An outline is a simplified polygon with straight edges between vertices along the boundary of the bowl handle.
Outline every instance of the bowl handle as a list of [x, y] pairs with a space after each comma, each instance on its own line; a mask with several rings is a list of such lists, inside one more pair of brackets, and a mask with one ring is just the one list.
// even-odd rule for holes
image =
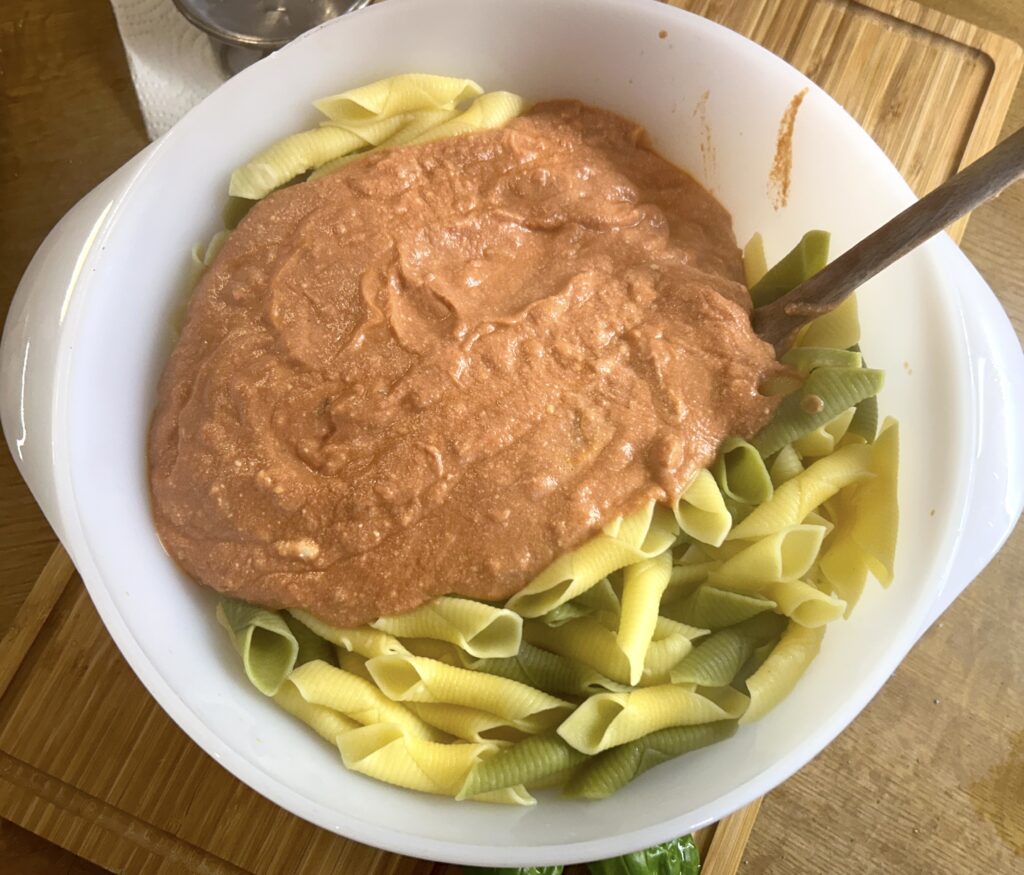
[[34, 255], [19, 284], [9, 310], [0, 347], [0, 420], [15, 462], [51, 526], [60, 538], [64, 534], [55, 489], [52, 429], [55, 386], [64, 334], [62, 327], [71, 298], [86, 265], [87, 258], [114, 204], [151, 147], [148, 147], [81, 199], [53, 228]]
[[1024, 352], [1010, 320], [995, 294], [968, 259], [944, 234], [940, 244], [948, 249], [943, 262], [953, 268], [953, 279], [960, 293], [978, 413], [975, 425], [975, 476], [969, 495], [964, 527], [960, 534], [960, 548], [956, 553], [946, 587], [934, 604], [924, 627], [930, 626], [980, 573], [996, 554], [1015, 527], [1024, 506], [1024, 447], [1020, 441], [1024, 431]]

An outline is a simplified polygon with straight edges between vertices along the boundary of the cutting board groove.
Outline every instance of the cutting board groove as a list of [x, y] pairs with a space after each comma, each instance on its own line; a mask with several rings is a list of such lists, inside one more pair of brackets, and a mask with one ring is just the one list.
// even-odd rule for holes
[[[230, 776], [186, 737], [147, 694], [113, 646], [63, 549], [57, 548], [0, 647], [0, 816], [113, 871], [143, 875], [278, 873], [290, 875], [454, 875], [458, 868], [403, 858], [345, 840], [288, 815]], [[881, 145], [917, 192], [927, 191], [995, 144], [1022, 67], [1022, 50], [1012, 42], [905, 0], [672, 0], [673, 4], [705, 16], [749, 36], [807, 73], [851, 112]], [[760, 801], [696, 835], [705, 855], [704, 875], [737, 875]], [[959, 239], [962, 222], [951, 231]]]

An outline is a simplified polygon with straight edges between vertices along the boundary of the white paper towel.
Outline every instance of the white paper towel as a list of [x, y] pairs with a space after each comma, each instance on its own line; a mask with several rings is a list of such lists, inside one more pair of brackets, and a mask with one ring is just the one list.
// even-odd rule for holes
[[111, 0], [147, 131], [152, 140], [164, 133], [190, 109], [227, 79], [212, 44], [206, 35], [188, 23], [175, 8], [171, 0]]

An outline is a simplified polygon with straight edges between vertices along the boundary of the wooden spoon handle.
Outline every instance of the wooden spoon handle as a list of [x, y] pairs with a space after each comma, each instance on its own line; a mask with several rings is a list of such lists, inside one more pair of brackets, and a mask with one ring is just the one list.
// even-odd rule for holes
[[774, 302], [754, 310], [752, 321], [755, 331], [781, 351], [797, 329], [810, 320], [835, 308], [861, 284], [957, 219], [997, 194], [1024, 174], [1024, 127], [1008, 137], [997, 146], [848, 250], [812, 277]]

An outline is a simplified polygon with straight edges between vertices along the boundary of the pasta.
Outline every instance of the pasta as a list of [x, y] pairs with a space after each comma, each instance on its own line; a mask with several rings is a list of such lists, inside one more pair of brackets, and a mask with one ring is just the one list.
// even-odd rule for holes
[[314, 101], [314, 106], [331, 120], [344, 124], [356, 124], [377, 118], [398, 115], [414, 110], [429, 109], [450, 109], [466, 99], [477, 97], [483, 92], [479, 85], [471, 80], [425, 74], [402, 74]]
[[456, 798], [461, 799], [518, 785], [533, 786], [550, 776], [571, 770], [587, 758], [556, 734], [548, 733], [527, 738], [513, 746], [473, 766]]
[[739, 438], [731, 438], [723, 443], [712, 469], [723, 498], [750, 505], [757, 505], [767, 500], [773, 492], [773, 485], [763, 458], [751, 444]]
[[629, 684], [634, 685], [639, 683], [643, 673], [645, 659], [657, 625], [661, 599], [669, 582], [672, 568], [671, 554], [667, 551], [657, 556], [629, 566], [625, 569], [621, 609], [616, 636], [616, 645], [625, 656], [629, 669]]
[[821, 573], [836, 594], [847, 603], [849, 612], [859, 599], [869, 572], [886, 587], [892, 582], [895, 547], [895, 535], [898, 525], [897, 483], [899, 434], [897, 424], [891, 420], [886, 422], [876, 441], [871, 445], [870, 468], [875, 477], [838, 498], [836, 532], [820, 560]]
[[311, 662], [294, 670], [289, 677], [289, 683], [294, 686], [305, 701], [311, 704], [324, 706], [338, 712], [363, 725], [382, 723], [394, 724], [407, 734], [429, 740], [440, 739], [440, 734], [409, 711], [386, 696], [370, 682], [351, 673], [322, 662]]
[[868, 397], [878, 394], [882, 387], [883, 375], [881, 371], [859, 368], [820, 367], [812, 371], [799, 391], [791, 394], [783, 399], [772, 422], [751, 441], [759, 452], [766, 456], [773, 454], [789, 443], [830, 422], [846, 410]]
[[478, 708], [509, 720], [532, 718], [539, 722], [555, 722], [572, 707], [569, 703], [515, 681], [497, 676], [458, 668], [423, 657], [395, 655], [376, 657], [368, 661], [367, 667], [381, 691], [392, 700], [402, 702], [444, 703]]
[[407, 653], [407, 649], [395, 638], [382, 631], [366, 627], [350, 629], [331, 627], [304, 611], [292, 610], [290, 614], [318, 635], [327, 641], [368, 658], [383, 655]]
[[278, 613], [226, 598], [219, 603], [217, 609], [217, 620], [228, 632], [233, 645], [241, 657], [244, 670], [251, 683], [265, 695], [273, 697], [295, 666], [299, 651], [299, 647], [294, 635]]
[[480, 660], [466, 664], [467, 668], [511, 679], [557, 696], [585, 696], [598, 691], [623, 691], [629, 688], [625, 685], [613, 681], [584, 663], [538, 648], [524, 641], [517, 656], [501, 659]]
[[617, 614], [621, 608], [620, 599], [608, 577], [603, 579], [574, 599], [557, 606], [540, 617], [540, 621], [549, 626], [557, 627], [573, 619], [590, 615], [598, 611], [609, 611]]
[[428, 793], [453, 796], [457, 793], [470, 769], [484, 756], [496, 749], [492, 744], [440, 743], [409, 735], [400, 726], [389, 723], [374, 723], [344, 733], [338, 737], [337, 743], [344, 765], [352, 770], [388, 783]]
[[[554, 629], [539, 623], [528, 623], [524, 628], [524, 636], [529, 643], [588, 666], [619, 684], [629, 684], [631, 669], [628, 657], [618, 645], [616, 633], [610, 627], [615, 625], [615, 618], [604, 615], [604, 624], [596, 617], [584, 617]], [[646, 651], [640, 682], [658, 677], [692, 649], [691, 639], [705, 633], [705, 630], [695, 629], [659, 616], [656, 622], [650, 645]]]
[[859, 402], [855, 407], [855, 412], [848, 429], [848, 435], [858, 437], [865, 441], [870, 443], [875, 441], [878, 429], [878, 420], [879, 414], [877, 396], [871, 396]]
[[[229, 192], [231, 196], [258, 200], [296, 176], [317, 166], [366, 146], [367, 142], [354, 132], [339, 127], [322, 127], [285, 137], [232, 174]], [[393, 121], [396, 131], [399, 119]]]
[[427, 657], [453, 666], [462, 667], [466, 664], [468, 657], [466, 653], [455, 645], [444, 641], [428, 638], [406, 638], [402, 644], [412, 655]]
[[[484, 93], [481, 87], [471, 80], [422, 74], [403, 74], [316, 101], [313, 105], [328, 118], [320, 127], [294, 134], [271, 145], [233, 173], [229, 185], [229, 196], [247, 201], [258, 200], [310, 170], [312, 179], [323, 176], [376, 149], [424, 142], [478, 130], [499, 127], [524, 111], [526, 104], [520, 96], [505, 92]], [[458, 106], [468, 100], [472, 101], [461, 113]]]
[[758, 720], [791, 691], [820, 648], [825, 630], [823, 626], [809, 628], [792, 621], [776, 646], [769, 654], [763, 663], [745, 682], [750, 696], [750, 704], [745, 713], [739, 718], [741, 724]]
[[[856, 301], [852, 299], [804, 327], [781, 360], [793, 370], [761, 390], [783, 395], [775, 418], [757, 435], [729, 438], [670, 507], [651, 502], [612, 521], [582, 546], [556, 559], [502, 606], [449, 596], [357, 628], [336, 628], [299, 609], [281, 613], [222, 598], [217, 613], [254, 687], [338, 749], [345, 766], [364, 775], [417, 791], [483, 802], [533, 805], [532, 790], [559, 785], [570, 798], [602, 799], [659, 763], [732, 736], [740, 726], [762, 718], [792, 690], [820, 649], [827, 625], [850, 613], [872, 575], [885, 587], [893, 580], [897, 527], [898, 426], [889, 419], [878, 430], [878, 401], [884, 374], [864, 366]], [[232, 175], [225, 225], [233, 228], [255, 200], [284, 185], [327, 175], [372, 153], [503, 125], [527, 108], [521, 96], [485, 91], [471, 80], [408, 73], [316, 101], [325, 121], [268, 147]], [[744, 269], [754, 306], [769, 304], [826, 264], [830, 235], [813, 230], [770, 269], [758, 234], [744, 249]], [[202, 272], [230, 232], [224, 231], [193, 251], [193, 272]]]
[[506, 92], [494, 92], [478, 96], [465, 112], [441, 124], [431, 128], [408, 140], [409, 145], [422, 143], [475, 131], [500, 127], [523, 112], [526, 106], [522, 98], [517, 95]]
[[799, 578], [808, 572], [816, 559], [826, 531], [822, 526], [800, 524], [788, 526], [769, 534], [738, 552], [709, 574], [709, 583], [715, 586], [756, 592], [764, 580], [789, 580]]
[[762, 596], [745, 594], [721, 589], [708, 585], [697, 587], [695, 592], [681, 601], [666, 607], [664, 611], [666, 616], [694, 626], [717, 630], [738, 624], [766, 611], [772, 611], [777, 607], [776, 603]]
[[769, 500], [757, 508], [728, 534], [730, 540], [760, 538], [800, 524], [811, 511], [819, 507], [841, 489], [871, 476], [869, 465], [871, 452], [865, 445], [849, 445], [816, 462], [798, 475], [780, 486]]
[[405, 113], [400, 117], [401, 123], [397, 130], [390, 136], [375, 144], [371, 148], [352, 154], [342, 155], [319, 166], [309, 175], [309, 179], [313, 180], [329, 174], [343, 167], [352, 161], [383, 149], [409, 144], [423, 133], [442, 124], [458, 115], [458, 110], [452, 109], [428, 110]]
[[[706, 581], [711, 570], [716, 566], [716, 562], [712, 560], [705, 560], [702, 556], [700, 561], [673, 566], [670, 575], [669, 583], [663, 598], [663, 606], [677, 601], [693, 592]], [[673, 619], [679, 619], [669, 615], [663, 607], [661, 613]], [[700, 626], [703, 624], [690, 624]]]
[[602, 693], [588, 698], [557, 729], [558, 734], [575, 749], [583, 753], [592, 755], [637, 739], [664, 728], [714, 722], [720, 720], [738, 718], [744, 709], [731, 701], [729, 711], [708, 697], [676, 685], [667, 684], [639, 689], [625, 693]]
[[781, 613], [801, 625], [811, 627], [820, 627], [844, 615], [846, 608], [845, 601], [826, 594], [816, 587], [803, 581], [771, 581], [761, 592], [776, 602]]
[[732, 518], [727, 508], [721, 491], [713, 475], [708, 470], [702, 470], [672, 509], [681, 530], [693, 538], [706, 544], [717, 546], [723, 542], [732, 524]]
[[715, 687], [726, 686], [733, 681], [742, 667], [752, 655], [757, 646], [762, 645], [781, 634], [786, 622], [772, 612], [763, 612], [752, 618], [713, 634], [700, 644], [671, 671], [671, 682], [676, 683]]
[[755, 233], [748, 242], [743, 251], [743, 262], [746, 285], [748, 289], [753, 288], [767, 272], [767, 262], [761, 233]]
[[645, 657], [642, 675], [639, 682], [640, 687], [667, 683], [669, 670], [693, 649], [692, 641], [707, 634], [708, 630], [697, 628], [663, 617], [659, 617], [655, 629], [654, 637]]
[[522, 590], [509, 599], [507, 607], [525, 617], [539, 617], [588, 590], [609, 574], [625, 566], [663, 553], [674, 541], [679, 530], [665, 512], [659, 513], [654, 502], [649, 502], [643, 509], [629, 516], [615, 521], [599, 535], [579, 548], [557, 560]]
[[645, 771], [687, 752], [724, 740], [735, 734], [738, 723], [732, 719], [708, 723], [669, 728], [653, 732], [635, 741], [613, 748], [586, 760], [572, 775], [565, 787], [565, 795], [574, 798], [597, 799], [606, 798]]
[[793, 448], [792, 444], [786, 444], [777, 452], [770, 468], [770, 477], [775, 488], [792, 479], [804, 470], [800, 454]]
[[453, 644], [473, 656], [482, 658], [511, 656], [518, 652], [522, 636], [522, 617], [509, 610], [496, 608], [469, 599], [448, 597], [439, 597], [415, 610], [396, 617], [382, 618], [373, 623], [372, 627], [395, 636], [436, 639]]
[[779, 360], [784, 363], [796, 368], [800, 375], [806, 377], [813, 370], [820, 367], [860, 368], [863, 363], [861, 353], [852, 349], [847, 349], [823, 347], [795, 347], [786, 352]]
[[286, 681], [274, 697], [274, 701], [285, 710], [305, 723], [324, 739], [333, 744], [342, 733], [358, 727], [359, 723], [328, 707], [308, 702], [291, 681]]
[[334, 647], [326, 640], [314, 632], [307, 626], [289, 614], [285, 613], [282, 618], [295, 639], [298, 648], [295, 663], [296, 667], [312, 661], [319, 660], [332, 664], [337, 664], [337, 658]]
[[763, 306], [774, 301], [823, 268], [827, 262], [830, 242], [830, 236], [828, 232], [817, 230], [807, 232], [793, 249], [759, 278], [757, 282], [749, 285], [751, 297], [755, 306]]
[[856, 406], [847, 409], [825, 424], [795, 440], [791, 446], [803, 457], [820, 457], [832, 453], [840, 443], [848, 431], [856, 412]]
[[407, 703], [407, 707], [424, 722], [458, 739], [476, 743], [519, 740], [524, 733], [537, 731], [536, 725], [528, 720], [510, 721], [478, 709], [442, 703]]
[[346, 651], [342, 648], [338, 648], [337, 659], [338, 667], [347, 672], [372, 683], [373, 679], [366, 667], [367, 658], [353, 652]]
[[798, 347], [818, 347], [838, 349], [849, 349], [858, 343], [860, 336], [860, 328], [856, 300], [852, 295], [834, 310], [816, 319], [800, 332], [794, 344]]

